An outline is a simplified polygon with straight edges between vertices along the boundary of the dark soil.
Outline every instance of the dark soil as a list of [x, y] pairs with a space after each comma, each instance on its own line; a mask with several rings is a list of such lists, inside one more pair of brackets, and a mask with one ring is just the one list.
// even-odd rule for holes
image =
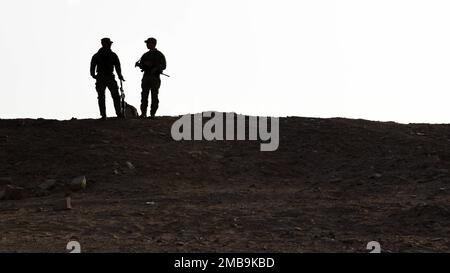
[[[171, 126], [177, 117], [160, 117], [154, 120], [77, 120], [65, 121], [43, 120], [0, 120], [0, 192], [10, 185], [23, 188], [17, 198], [5, 197], [0, 202], [0, 252], [66, 252], [66, 244], [72, 240], [79, 240], [83, 252], [368, 252], [365, 247], [369, 241], [379, 241], [384, 252], [450, 252], [450, 125], [408, 124], [387, 123], [345, 119], [321, 119], [290, 117], [280, 119], [280, 145], [276, 152], [260, 152], [260, 141], [173, 141], [170, 132]], [[83, 174], [87, 179], [87, 189], [71, 192], [73, 210], [63, 210], [68, 190], [65, 183]], [[44, 190], [38, 187], [49, 178], [57, 181], [53, 188]]]

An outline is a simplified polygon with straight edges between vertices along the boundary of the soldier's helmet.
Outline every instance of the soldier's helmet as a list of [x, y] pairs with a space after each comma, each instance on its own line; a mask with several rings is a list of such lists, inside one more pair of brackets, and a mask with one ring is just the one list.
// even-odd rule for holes
[[110, 39], [111, 38], [102, 38], [101, 40], [101, 44], [104, 45], [109, 45], [113, 43]]
[[155, 44], [156, 45], [157, 44], [157, 40], [155, 38], [151, 37], [152, 38], [149, 38], [143, 42], [148, 43]]

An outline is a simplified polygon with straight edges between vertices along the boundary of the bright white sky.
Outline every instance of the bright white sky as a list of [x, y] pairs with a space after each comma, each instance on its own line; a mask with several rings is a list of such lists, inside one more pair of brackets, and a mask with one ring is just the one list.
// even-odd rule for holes
[[[450, 0], [249, 0], [157, 0], [0, 0], [0, 118], [51, 118], [62, 119], [99, 117], [94, 81], [89, 74], [90, 57], [99, 49], [101, 37], [109, 37], [114, 41], [113, 48], [121, 60], [125, 83], [127, 101], [139, 109], [141, 72], [133, 65], [146, 50], [143, 40], [154, 35], [158, 40], [158, 48], [166, 55], [168, 66], [166, 72], [171, 78], [162, 77], [159, 115], [174, 115], [212, 110], [258, 115], [361, 118], [382, 121], [450, 123]], [[107, 93], [108, 116], [113, 116], [112, 97]]]

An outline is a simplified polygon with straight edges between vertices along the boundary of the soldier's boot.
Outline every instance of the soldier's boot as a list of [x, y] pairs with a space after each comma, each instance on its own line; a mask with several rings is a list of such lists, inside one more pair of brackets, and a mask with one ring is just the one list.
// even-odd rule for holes
[[154, 119], [158, 106], [156, 105], [155, 107], [152, 102], [152, 105], [150, 113], [150, 117], [153, 119]]
[[138, 117], [142, 118], [146, 118], [147, 116], [147, 109], [148, 105], [144, 102], [146, 101], [142, 101], [141, 104], [140, 108], [141, 110], [141, 115]]
[[138, 117], [142, 118], [146, 118], [147, 116], [147, 112], [146, 114], [147, 110], [148, 109], [141, 108], [141, 115]]

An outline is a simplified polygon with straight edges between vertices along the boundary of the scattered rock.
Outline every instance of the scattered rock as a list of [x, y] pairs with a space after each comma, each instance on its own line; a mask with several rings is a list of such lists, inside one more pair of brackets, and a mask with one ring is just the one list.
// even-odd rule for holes
[[419, 184], [428, 183], [434, 181], [434, 179], [430, 178], [432, 179], [428, 178], [421, 178], [423, 179], [419, 179], [415, 181]]
[[382, 177], [383, 175], [379, 173], [375, 173], [373, 174], [368, 178], [377, 179], [378, 179]]
[[165, 233], [160, 236], [160, 240], [165, 241], [172, 241], [176, 239], [176, 236], [172, 234], [168, 233]]
[[116, 169], [114, 169], [113, 172], [116, 176], [117, 175], [119, 174], [119, 171]]
[[131, 162], [127, 161], [126, 164], [129, 169], [133, 170], [136, 168], [134, 166]]
[[199, 150], [196, 151], [196, 150], [192, 151], [188, 151], [188, 155], [189, 154], [194, 157], [196, 156], [200, 156], [203, 155], [203, 152]]
[[338, 177], [334, 178], [333, 178], [328, 182], [333, 183], [337, 183], [342, 181], [342, 178]]
[[86, 177], [84, 176], [80, 176], [75, 178], [69, 183], [69, 185], [71, 190], [78, 190], [85, 189], [87, 185]]
[[67, 210], [71, 210], [72, 208], [71, 200], [71, 196], [66, 196], [65, 201], [65, 207]]
[[3, 193], [4, 191], [3, 195], [1, 199], [6, 200], [20, 200], [24, 198], [25, 196], [25, 190], [24, 188], [10, 185], [7, 185], [4, 190]]
[[59, 211], [72, 210], [72, 200], [70, 194], [67, 194], [63, 200], [58, 200], [54, 207], [53, 206], [54, 211]]
[[42, 190], [47, 191], [51, 190], [55, 187], [56, 183], [56, 180], [54, 179], [49, 179], [39, 185], [38, 187]]

